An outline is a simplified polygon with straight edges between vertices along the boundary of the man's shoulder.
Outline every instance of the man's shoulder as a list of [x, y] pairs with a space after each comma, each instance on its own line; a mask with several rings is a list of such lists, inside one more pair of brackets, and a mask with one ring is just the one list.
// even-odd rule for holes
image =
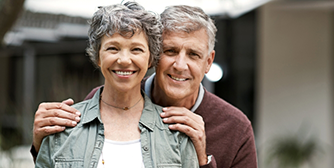
[[234, 123], [236, 122], [240, 124], [250, 125], [251, 124], [249, 120], [245, 114], [239, 109], [221, 98], [211, 93], [206, 90], [204, 96], [203, 100], [200, 105], [196, 111], [197, 112], [204, 118], [208, 118], [212, 120], [217, 120], [224, 121], [228, 120], [230, 122]]

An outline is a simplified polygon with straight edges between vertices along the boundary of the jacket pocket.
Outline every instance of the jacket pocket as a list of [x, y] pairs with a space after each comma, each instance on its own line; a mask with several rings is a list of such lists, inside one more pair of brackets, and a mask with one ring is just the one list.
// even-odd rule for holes
[[161, 168], [180, 168], [183, 166], [181, 164], [177, 164], [173, 163], [169, 164], [164, 163], [162, 164], [158, 164], [158, 166], [156, 167]]
[[83, 160], [74, 160], [58, 161], [56, 159], [55, 164], [55, 168], [83, 168], [84, 166], [84, 164]]

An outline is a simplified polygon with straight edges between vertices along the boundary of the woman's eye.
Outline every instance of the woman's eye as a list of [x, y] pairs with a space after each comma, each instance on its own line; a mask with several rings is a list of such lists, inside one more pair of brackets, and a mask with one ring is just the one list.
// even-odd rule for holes
[[133, 51], [139, 52], [143, 52], [143, 49], [139, 48], [134, 48]]
[[108, 47], [107, 50], [115, 51], [119, 50], [115, 47]]

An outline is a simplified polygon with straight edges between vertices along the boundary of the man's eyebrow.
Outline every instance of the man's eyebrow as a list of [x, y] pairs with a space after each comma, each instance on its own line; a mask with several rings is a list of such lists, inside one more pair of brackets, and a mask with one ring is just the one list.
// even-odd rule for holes
[[179, 48], [177, 46], [170, 44], [163, 44], [163, 48]]

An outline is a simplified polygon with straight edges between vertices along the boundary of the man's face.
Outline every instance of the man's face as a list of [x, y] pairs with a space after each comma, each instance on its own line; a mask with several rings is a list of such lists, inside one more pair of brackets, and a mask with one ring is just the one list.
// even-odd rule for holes
[[158, 67], [156, 69], [156, 81], [159, 86], [169, 98], [176, 100], [190, 99], [193, 100], [197, 99], [199, 86], [204, 76], [209, 70], [212, 64], [214, 57], [215, 53], [213, 50], [209, 55], [208, 48], [208, 37], [205, 29], [201, 29], [190, 33], [182, 32], [163, 32], [163, 52], [160, 59]]

